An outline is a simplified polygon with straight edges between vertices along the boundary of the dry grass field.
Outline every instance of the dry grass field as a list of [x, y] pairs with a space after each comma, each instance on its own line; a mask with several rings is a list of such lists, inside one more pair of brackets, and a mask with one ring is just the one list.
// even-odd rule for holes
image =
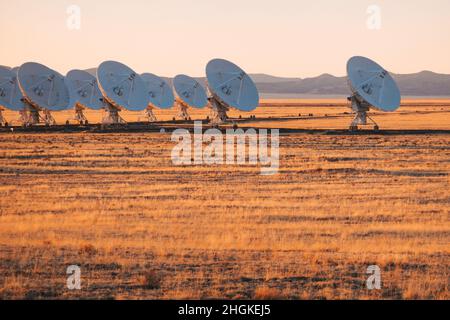
[[[0, 135], [0, 299], [205, 299], [216, 298], [239, 299], [267, 298], [282, 299], [449, 299], [450, 259], [450, 135], [323, 135], [293, 134], [280, 136], [280, 170], [278, 175], [262, 176], [258, 167], [230, 165], [177, 167], [172, 165], [170, 134], [148, 133], [95, 134], [86, 132], [73, 134], [44, 134], [6, 133]], [[351, 118], [343, 115], [345, 102], [295, 105], [280, 101], [278, 108], [269, 107], [275, 102], [269, 101], [255, 113], [260, 117], [296, 116], [300, 113], [339, 115], [336, 119], [309, 119], [278, 122], [268, 120], [254, 123], [255, 127], [290, 127], [346, 128]], [[375, 115], [382, 128], [450, 129], [450, 102], [435, 101], [431, 103], [414, 101], [390, 116]], [[82, 290], [69, 291], [66, 287], [66, 267], [76, 264], [81, 268]], [[382, 289], [370, 291], [366, 288], [366, 267], [377, 264], [381, 269]], [[157, 114], [170, 120], [171, 114]]]

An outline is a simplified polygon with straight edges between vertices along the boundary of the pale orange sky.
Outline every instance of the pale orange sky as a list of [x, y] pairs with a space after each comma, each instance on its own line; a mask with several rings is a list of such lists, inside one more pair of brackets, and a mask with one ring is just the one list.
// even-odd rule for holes
[[[305, 77], [328, 73], [341, 76], [345, 74], [346, 61], [353, 55], [364, 55], [376, 60], [392, 72], [409, 73], [427, 70], [450, 74], [450, 0], [388, 0], [384, 1], [348, 0], [310, 0], [306, 1], [296, 0], [130, 0], [123, 1], [111, 0], [0, 0], [0, 64], [13, 67], [28, 61], [41, 62], [63, 73], [75, 68], [84, 69], [98, 66], [102, 61], [112, 59], [125, 63], [139, 72], [152, 72], [160, 75], [171, 76], [182, 73], [198, 76], [204, 75], [205, 64], [212, 58], [219, 57], [229, 59], [239, 64], [249, 73], [265, 73], [282, 76]], [[77, 4], [81, 9], [81, 30], [71, 30], [66, 26], [68, 5]], [[381, 31], [368, 30], [366, 23], [369, 17], [366, 10], [373, 3], [381, 8]]]

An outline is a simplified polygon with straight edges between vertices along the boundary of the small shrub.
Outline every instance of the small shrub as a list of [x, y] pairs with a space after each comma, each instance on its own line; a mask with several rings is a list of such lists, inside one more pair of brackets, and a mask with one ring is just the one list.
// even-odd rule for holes
[[155, 271], [150, 271], [142, 277], [142, 285], [147, 289], [153, 290], [160, 289], [162, 284], [162, 276]]

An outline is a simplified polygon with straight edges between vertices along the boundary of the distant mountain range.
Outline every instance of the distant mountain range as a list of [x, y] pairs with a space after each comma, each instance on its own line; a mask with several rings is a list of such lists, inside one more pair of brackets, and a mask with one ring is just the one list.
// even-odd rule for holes
[[[255, 74], [251, 76], [255, 82], [260, 92], [264, 94], [295, 94], [318, 95], [349, 95], [349, 90], [346, 77], [338, 77], [328, 74], [324, 74], [317, 77], [301, 79], [272, 77], [264, 74]], [[450, 96], [450, 75], [433, 73], [429, 71], [412, 74], [393, 74], [394, 79], [397, 81], [402, 95], [407, 96]]]
[[[346, 77], [338, 77], [328, 74], [324, 74], [317, 77], [309, 78], [290, 78], [280, 77], [264, 74], [250, 74], [262, 96], [266, 96], [275, 95], [280, 96], [285, 95], [289, 96], [296, 95], [332, 95], [336, 96], [341, 95], [345, 96], [349, 94], [349, 90]], [[403, 96], [450, 96], [450, 75], [444, 74], [440, 74], [428, 71], [411, 74], [392, 74], [397, 82]], [[204, 85], [206, 82], [205, 78], [195, 78]], [[95, 74], [95, 69], [89, 69], [88, 71]], [[163, 78], [170, 82], [172, 78]]]

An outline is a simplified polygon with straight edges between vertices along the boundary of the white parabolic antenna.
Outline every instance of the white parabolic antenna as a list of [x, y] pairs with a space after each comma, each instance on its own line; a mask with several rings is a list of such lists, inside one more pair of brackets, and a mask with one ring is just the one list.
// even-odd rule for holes
[[352, 109], [357, 114], [351, 125], [351, 129], [357, 129], [357, 125], [366, 125], [368, 117], [375, 125], [375, 129], [379, 126], [371, 119], [367, 116], [367, 112], [371, 108], [386, 112], [393, 112], [399, 108], [401, 101], [401, 97], [399, 89], [395, 81], [389, 73], [377, 63], [367, 58], [359, 56], [355, 56], [350, 59], [347, 64], [348, 82], [353, 95], [349, 99], [352, 103]]
[[353, 94], [357, 95], [373, 107], [382, 111], [394, 111], [398, 109], [400, 105], [401, 97], [399, 89], [396, 83], [390, 74], [383, 68], [375, 62], [365, 57], [356, 56], [351, 58], [348, 62], [347, 69], [349, 83]]
[[150, 104], [154, 107], [162, 109], [168, 109], [172, 107], [174, 103], [174, 97], [172, 89], [168, 83], [161, 78], [156, 75], [149, 73], [145, 73], [141, 75], [141, 76], [145, 83], [147, 87], [148, 97]]
[[206, 71], [207, 80], [209, 90], [215, 99], [223, 105], [243, 111], [251, 111], [257, 108], [259, 101], [259, 96], [258, 91], [252, 79], [240, 68], [236, 65], [226, 60], [220, 59], [214, 59], [207, 64]]
[[146, 86], [142, 78], [135, 72], [124, 64], [113, 61], [105, 61], [97, 68], [97, 78], [99, 87], [102, 94], [109, 104], [117, 108], [124, 108], [133, 111], [137, 111], [144, 110], [148, 105], [148, 96]]
[[101, 100], [103, 97], [97, 83], [97, 79], [92, 75], [86, 71], [78, 70], [72, 70], [67, 73], [65, 80], [69, 91], [70, 97], [70, 106], [74, 106], [78, 104], [91, 109], [98, 110], [102, 109], [105, 106]]
[[202, 85], [198, 81], [193, 78], [186, 75], [177, 75], [173, 80], [175, 90], [177, 97], [183, 101], [186, 105], [196, 108], [204, 108], [208, 102], [206, 92]]
[[37, 108], [41, 108], [52, 111], [57, 111], [66, 109], [69, 104], [69, 95], [68, 90], [64, 82], [64, 77], [57, 72], [43, 65], [32, 62], [22, 64], [18, 71], [18, 81], [22, 94], [29, 104]]
[[16, 111], [20, 111], [23, 109], [22, 94], [19, 87], [17, 80], [17, 68], [11, 69], [7, 67], [0, 66], [0, 105], [8, 109]]

